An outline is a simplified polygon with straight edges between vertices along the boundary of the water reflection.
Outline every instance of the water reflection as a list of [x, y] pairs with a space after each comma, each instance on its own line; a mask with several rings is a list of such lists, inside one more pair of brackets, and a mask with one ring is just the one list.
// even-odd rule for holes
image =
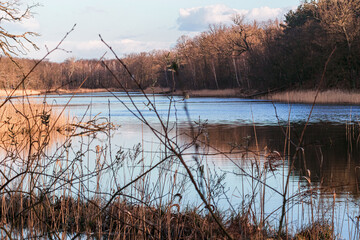
[[[176, 123], [180, 134], [189, 132], [187, 115], [184, 110], [184, 105], [187, 104], [191, 118], [208, 122], [203, 141], [224, 152], [244, 151], [248, 154], [231, 155], [242, 166], [247, 159], [253, 159], [266, 152], [278, 151], [285, 160], [287, 155], [293, 155], [297, 145], [311, 106], [306, 104], [290, 104], [277, 103], [273, 106], [272, 102], [231, 98], [192, 98], [185, 102], [180, 98], [174, 97], [171, 104], [168, 97], [158, 95], [152, 98], [161, 116], [167, 117], [168, 110], [171, 109], [170, 118], [171, 125]], [[346, 125], [345, 123], [360, 114], [360, 106], [352, 106], [316, 105], [304, 138], [303, 150], [295, 163], [295, 171], [297, 179], [304, 180], [302, 176], [306, 175], [309, 169], [312, 183], [327, 189], [335, 189], [339, 193], [345, 193], [349, 192], [354, 196], [358, 196], [358, 183], [360, 179], [359, 174], [358, 125]], [[111, 121], [121, 125], [119, 131], [113, 133], [113, 141], [114, 147], [120, 146], [130, 148], [139, 143], [144, 144], [145, 151], [151, 152], [151, 148], [156, 148], [159, 143], [150, 130], [140, 124], [128, 110], [110, 93], [75, 94], [68, 107], [69, 114], [85, 120], [89, 117], [99, 114], [98, 118], [111, 116]], [[133, 99], [149, 122], [156, 127], [157, 122], [153, 112], [146, 107], [145, 98], [139, 94], [133, 93]], [[73, 95], [46, 96], [46, 101], [57, 109], [62, 109]], [[217, 166], [230, 171], [235, 167], [226, 157], [215, 155], [209, 157]], [[294, 145], [287, 145], [285, 134], [288, 119], [291, 123], [289, 135]], [[127, 105], [130, 100], [122, 93], [113, 93]], [[60, 141], [59, 136], [52, 136], [49, 145], [54, 145]], [[35, 101], [44, 100], [44, 96], [32, 97]], [[190, 139], [182, 136], [184, 142]], [[284, 126], [279, 128], [279, 122]]]
[[[160, 114], [166, 118], [169, 109], [171, 109], [170, 120], [171, 124], [177, 122], [180, 133], [189, 133], [188, 120], [183, 107], [187, 104], [192, 119], [207, 121], [206, 140], [212, 146], [224, 152], [247, 151], [247, 155], [232, 155], [242, 166], [247, 159], [253, 159], [257, 157], [258, 151], [265, 152], [278, 151], [285, 160], [287, 154], [293, 155], [297, 145], [311, 106], [306, 104], [292, 104], [276, 103], [274, 108], [272, 102], [231, 98], [193, 98], [184, 102], [181, 98], [175, 97], [172, 101], [173, 107], [169, 108], [169, 98], [164, 96], [155, 96], [153, 99]], [[345, 123], [360, 114], [360, 106], [352, 106], [316, 105], [304, 138], [303, 150], [295, 163], [297, 180], [304, 181], [303, 177], [309, 169], [312, 183], [327, 189], [335, 188], [338, 193], [345, 193], [349, 192], [354, 196], [358, 196], [358, 189], [357, 184], [360, 179], [357, 166], [359, 166], [358, 131], [356, 124], [351, 131]], [[71, 101], [68, 108], [70, 115], [82, 118], [87, 115], [97, 115], [102, 118], [111, 115], [111, 121], [121, 125], [120, 131], [114, 132], [113, 145], [130, 148], [139, 143], [143, 143], [145, 150], [150, 152], [159, 142], [148, 129], [137, 122], [133, 115], [109, 93], [89, 93], [87, 94], [77, 94]], [[158, 124], [153, 113], [146, 108], [144, 97], [138, 94], [133, 94], [134, 100], [149, 122], [155, 126]], [[48, 104], [55, 104], [56, 108], [62, 109], [72, 95], [46, 96]], [[234, 168], [233, 164], [226, 158], [216, 155], [211, 157], [215, 164], [222, 168], [230, 171]], [[289, 147], [286, 143], [286, 123], [289, 119], [291, 123], [290, 130], [290, 137], [294, 144]], [[122, 93], [113, 93], [125, 103], [129, 103], [129, 99]], [[283, 125], [283, 129], [277, 125], [279, 121]], [[183, 136], [183, 142], [190, 140]], [[43, 99], [43, 96], [33, 98]], [[275, 109], [278, 116], [278, 119], [275, 114]]]
[[[321, 191], [328, 192], [333, 192], [334, 190], [339, 194], [345, 194], [349, 193], [356, 198], [359, 197], [359, 186], [360, 176], [359, 169], [360, 163], [358, 138], [359, 134], [357, 125], [345, 125], [326, 123], [320, 124], [312, 124], [308, 126], [305, 132], [303, 144], [295, 161], [295, 175], [298, 180], [305, 181], [304, 176], [310, 175], [311, 180], [314, 185], [320, 187]], [[304, 124], [293, 124], [290, 128], [290, 134], [293, 144], [288, 148], [286, 144], [286, 138], [284, 134], [287, 130], [286, 127], [274, 126], [258, 126], [250, 125], [238, 126], [222, 124], [208, 124], [206, 130], [206, 140], [208, 144], [223, 152], [230, 153], [239, 150], [248, 153], [245, 158], [243, 154], [242, 157], [232, 155], [232, 158], [238, 160], [242, 166], [242, 162], [256, 158], [256, 152], [264, 154], [266, 152], [277, 151], [287, 159], [287, 155], [294, 155]], [[214, 164], [219, 164], [224, 168], [229, 168], [233, 167], [232, 163], [225, 159], [215, 158], [218, 161], [224, 162]], [[188, 131], [185, 127], [182, 131]]]

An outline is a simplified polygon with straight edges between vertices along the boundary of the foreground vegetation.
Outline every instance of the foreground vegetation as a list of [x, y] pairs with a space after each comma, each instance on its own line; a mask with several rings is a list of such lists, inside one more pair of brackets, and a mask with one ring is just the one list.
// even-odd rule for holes
[[[69, 197], [49, 196], [30, 196], [26, 194], [22, 196], [14, 194], [0, 200], [1, 206], [7, 206], [6, 210], [1, 210], [2, 220], [9, 224], [3, 225], [2, 238], [24, 238], [28, 237], [58, 239], [66, 235], [74, 239], [82, 237], [99, 239], [103, 238], [110, 239], [137, 239], [141, 238], [148, 239], [225, 239], [223, 231], [211, 216], [198, 213], [194, 208], [181, 211], [179, 205], [167, 205], [162, 208], [151, 207], [144, 204], [135, 204], [120, 198], [109, 205], [105, 202], [95, 198], [83, 201]], [[273, 231], [262, 229], [252, 223], [246, 214], [242, 213], [228, 217], [218, 216], [226, 227], [226, 231], [230, 234], [233, 239], [334, 239], [334, 233], [332, 227], [326, 223], [315, 223], [301, 230], [293, 236], [289, 236], [285, 232], [280, 235]]]

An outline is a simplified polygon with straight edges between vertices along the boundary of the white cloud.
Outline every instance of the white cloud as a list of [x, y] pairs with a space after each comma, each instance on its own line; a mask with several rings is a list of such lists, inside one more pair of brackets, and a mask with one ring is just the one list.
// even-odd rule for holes
[[20, 22], [3, 22], [3, 28], [10, 33], [20, 34], [21, 33], [29, 31], [32, 32], [38, 32], [40, 29], [40, 24], [37, 20], [33, 18], [28, 18], [30, 19], [24, 19]]
[[230, 8], [223, 4], [216, 4], [218, 5], [213, 5], [201, 7], [189, 8], [185, 9], [183, 8], [179, 10], [179, 16], [177, 20], [178, 24], [178, 29], [184, 31], [202, 31], [207, 29], [209, 25], [221, 23], [226, 24], [231, 24], [233, 16], [237, 14], [245, 17], [245, 20], [250, 21], [256, 20], [257, 21], [266, 21], [270, 19], [274, 20], [276, 19], [283, 19], [284, 15], [289, 9], [285, 8], [273, 8], [267, 7], [255, 8], [250, 10]]
[[200, 31], [205, 29], [211, 24], [222, 23], [226, 24], [231, 22], [231, 18], [236, 14], [245, 14], [244, 10], [238, 10], [230, 8], [222, 4], [213, 5], [202, 7], [189, 8], [185, 9], [184, 8], [180, 9], [180, 15], [177, 21], [179, 25], [179, 30], [188, 31]]
[[266, 7], [256, 8], [255, 8], [249, 11], [248, 12], [244, 17], [250, 20], [262, 21], [266, 21], [270, 19], [272, 20], [279, 19], [283, 19], [286, 12], [288, 12], [288, 9], [282, 8], [272, 8], [265, 6]]

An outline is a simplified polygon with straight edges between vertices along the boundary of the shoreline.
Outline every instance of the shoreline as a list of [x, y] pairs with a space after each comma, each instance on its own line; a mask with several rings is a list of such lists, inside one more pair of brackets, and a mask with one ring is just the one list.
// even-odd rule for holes
[[[143, 91], [147, 94], [160, 94], [178, 96], [183, 96], [184, 98], [201, 97], [241, 98], [267, 100], [276, 102], [312, 104], [316, 94], [316, 90], [288, 90], [272, 93], [261, 93], [254, 91], [245, 91], [242, 89], [222, 89], [216, 90], [210, 89], [190, 90], [171, 92], [171, 88], [152, 87], [154, 88], [148, 88]], [[317, 104], [352, 104], [350, 105], [360, 104], [360, 91], [353, 91], [337, 89], [329, 90], [320, 91], [316, 101]], [[39, 90], [35, 90], [31, 89], [27, 90], [16, 90], [13, 95], [14, 97], [43, 95], [47, 94], [52, 95], [87, 93], [110, 92], [122, 92], [122, 90], [114, 88], [110, 89], [101, 88], [95, 89], [82, 88], [80, 89], [75, 89]], [[0, 89], [0, 97], [7, 97], [13, 90], [11, 89]]]
[[[66, 94], [89, 93], [104, 92], [113, 91], [111, 92], [121, 91], [118, 89], [113, 88], [111, 89], [107, 89], [103, 88], [95, 89], [82, 88], [80, 89], [66, 89], [46, 90], [39, 89], [37, 90], [33, 89], [19, 90], [15, 90], [13, 95], [11, 96], [16, 97], [28, 96], [45, 95], [54, 95], [59, 94], [57, 95]], [[0, 89], [0, 97], [7, 97], [12, 93], [13, 89]]]
[[[328, 90], [320, 91], [318, 95], [316, 100], [316, 104], [329, 104], [360, 105], [360, 91], [353, 91], [337, 89]], [[293, 103], [297, 103], [312, 104], [314, 101], [316, 93], [316, 90], [286, 90], [288, 91], [279, 92], [260, 97], [259, 99], [268, 100], [276, 102]]]
[[212, 97], [233, 98], [249, 98], [257, 93], [256, 91], [245, 91], [242, 89], [237, 88], [229, 89], [211, 89], [189, 90], [178, 90], [175, 92], [171, 92], [171, 88], [166, 88], [154, 87], [152, 88], [148, 88], [143, 91], [148, 94], [163, 94], [177, 96], [182, 96], [186, 98], [197, 97]]
[[[250, 91], [247, 92], [240, 89], [230, 89], [214, 90], [205, 89], [201, 90], [187, 90], [183, 92], [176, 92], [171, 94], [175, 96], [194, 97], [212, 97], [235, 98], [241, 98], [252, 99], [265, 100], [277, 102], [290, 103], [297, 103], [312, 104], [314, 101], [316, 93], [316, 90], [287, 90], [279, 92], [267, 93], [261, 93], [254, 91], [250, 92]], [[338, 89], [328, 90], [320, 91], [316, 100], [316, 104], [348, 104], [353, 105], [360, 104], [360, 91], [353, 91]], [[169, 89], [154, 88], [153, 90], [148, 89], [144, 92], [151, 94], [169, 94]]]

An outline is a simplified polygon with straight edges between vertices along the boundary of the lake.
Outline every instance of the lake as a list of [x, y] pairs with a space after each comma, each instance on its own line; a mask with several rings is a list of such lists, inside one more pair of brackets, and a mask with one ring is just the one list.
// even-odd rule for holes
[[[118, 189], [150, 168], [170, 154], [161, 142], [164, 132], [161, 127], [163, 122], [167, 126], [169, 137], [178, 148], [192, 171], [202, 193], [223, 211], [250, 209], [258, 220], [272, 226], [278, 226], [281, 215], [281, 208], [286, 187], [287, 203], [285, 221], [289, 231], [293, 231], [319, 219], [326, 219], [334, 226], [339, 238], [351, 238], [357, 234], [359, 189], [359, 126], [360, 106], [340, 105], [316, 105], [313, 111], [304, 135], [303, 145], [297, 148], [303, 130], [311, 109], [311, 105], [302, 104], [273, 103], [268, 101], [231, 98], [192, 98], [184, 100], [180, 97], [170, 97], [159, 95], [149, 96], [153, 106], [140, 93], [131, 93], [131, 99], [124, 93], [93, 93], [70, 95], [54, 95], [31, 97], [34, 101], [45, 101], [59, 112], [66, 106], [65, 114], [76, 121], [86, 122], [95, 117], [98, 122], [108, 120], [116, 124], [119, 128], [95, 135], [73, 137], [68, 152], [68, 159], [80, 158], [77, 154], [81, 151], [87, 152], [82, 157], [82, 171], [89, 171], [99, 168], [99, 161], [114, 161], [127, 152], [126, 156], [132, 160], [122, 164], [118, 169], [110, 169], [100, 176], [92, 175], [87, 178], [88, 195], [101, 191], [105, 195]], [[182, 197], [177, 200], [183, 206], [201, 206], [201, 202], [178, 158], [172, 157], [149, 175], [141, 177], [141, 183], [136, 183], [130, 194], [137, 188], [140, 199], [148, 198], [151, 204], [160, 205], [162, 201], [173, 202], [175, 193]], [[50, 145], [48, 152], [57, 152], [62, 140], [61, 138]], [[153, 131], [159, 131], [160, 138], [155, 135]], [[196, 135], [196, 144], [191, 144]], [[141, 118], [147, 122], [142, 122], [137, 118]], [[136, 151], [136, 157], [130, 154]], [[295, 152], [298, 156], [292, 160]], [[55, 166], [51, 171], [56, 172]], [[150, 129], [147, 124], [155, 129]]]

